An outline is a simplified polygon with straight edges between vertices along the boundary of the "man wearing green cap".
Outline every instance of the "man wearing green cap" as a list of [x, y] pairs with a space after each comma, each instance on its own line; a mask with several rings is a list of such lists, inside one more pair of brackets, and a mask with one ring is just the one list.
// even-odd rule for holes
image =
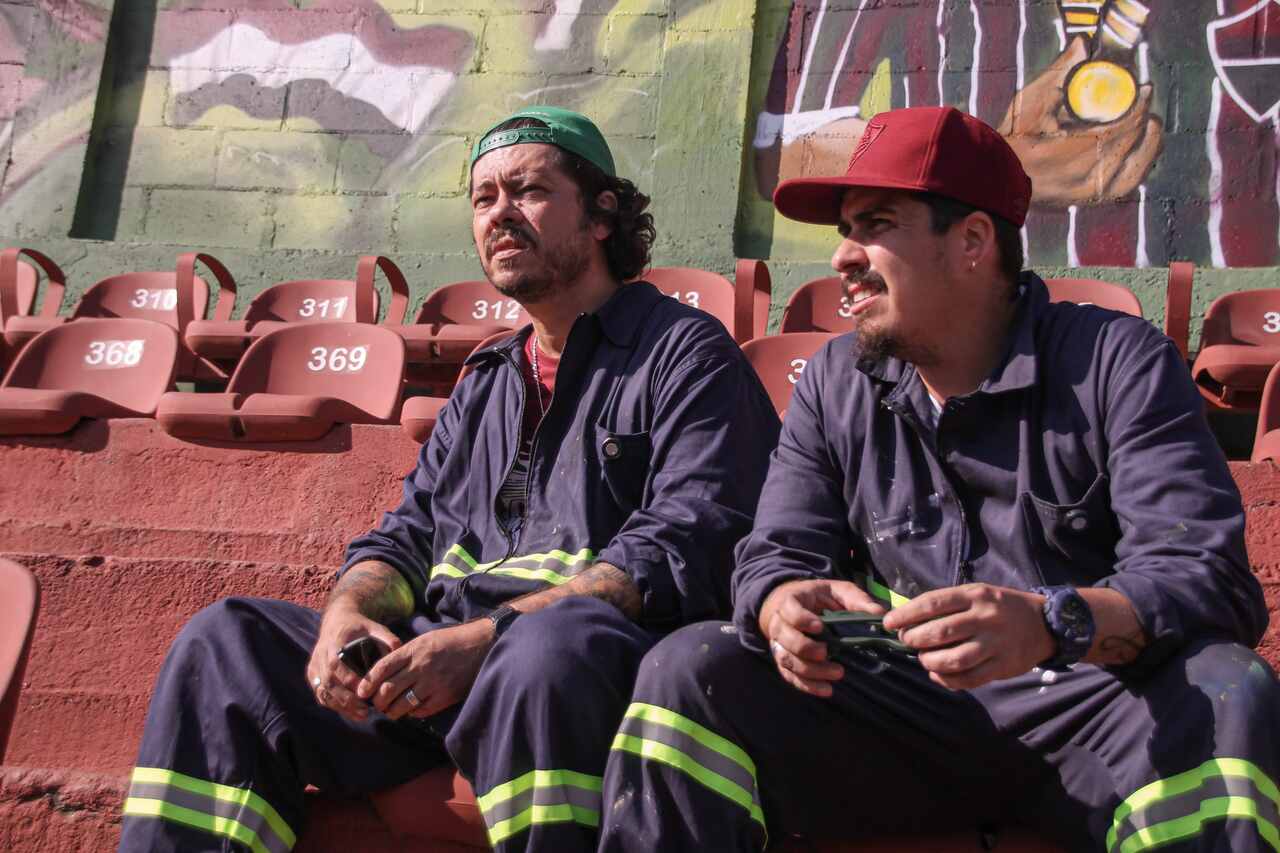
[[[158, 680], [124, 812], [121, 850], [289, 850], [301, 825], [304, 787], [353, 796], [394, 786], [436, 767], [454, 765], [472, 782], [492, 845], [498, 850], [594, 850], [605, 761], [644, 652], [675, 627], [727, 613], [732, 546], [749, 528], [779, 424], [764, 389], [723, 325], [640, 281], [654, 233], [647, 197], [617, 175], [607, 143], [589, 119], [567, 110], [533, 106], [482, 134], [471, 158], [472, 229], [480, 261], [493, 286], [525, 307], [534, 322], [475, 355], [404, 484], [404, 499], [375, 529], [353, 541], [323, 614], [282, 600], [227, 599], [199, 612], [175, 640]], [[376, 660], [362, 679], [351, 657], [362, 641]]]

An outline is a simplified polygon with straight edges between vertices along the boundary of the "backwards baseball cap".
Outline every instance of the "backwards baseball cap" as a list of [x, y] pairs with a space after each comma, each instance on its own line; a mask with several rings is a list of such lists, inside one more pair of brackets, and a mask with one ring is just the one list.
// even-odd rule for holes
[[[612, 177], [616, 176], [614, 160], [605, 139], [594, 123], [584, 115], [567, 109], [550, 106], [531, 106], [502, 119], [487, 130], [473, 147], [469, 167], [473, 167], [480, 157], [492, 150], [512, 145], [528, 143], [552, 144], [579, 156], [601, 169], [604, 173]], [[547, 127], [524, 127], [494, 132], [502, 124], [521, 118], [539, 119]]]
[[1031, 198], [1032, 184], [1015, 153], [1001, 135], [980, 120], [951, 107], [917, 107], [881, 112], [869, 121], [855, 149], [843, 176], [803, 178], [785, 181], [777, 187], [773, 199], [776, 208], [786, 217], [809, 223], [838, 224], [843, 195], [849, 187], [877, 187], [927, 192], [959, 201], [1020, 226], [1024, 223]]

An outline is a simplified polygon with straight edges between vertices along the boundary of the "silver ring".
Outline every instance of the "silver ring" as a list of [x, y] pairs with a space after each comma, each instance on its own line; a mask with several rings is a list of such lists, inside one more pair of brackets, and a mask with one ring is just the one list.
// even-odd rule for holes
[[322, 685], [322, 680], [320, 676], [316, 676], [312, 679], [311, 683], [313, 687], [318, 689]]
[[402, 695], [411, 706], [415, 708], [419, 706], [421, 702], [414, 692], [412, 688], [408, 688]]
[[772, 641], [770, 646], [772, 653], [776, 656], [784, 650], [781, 644], [776, 640]]

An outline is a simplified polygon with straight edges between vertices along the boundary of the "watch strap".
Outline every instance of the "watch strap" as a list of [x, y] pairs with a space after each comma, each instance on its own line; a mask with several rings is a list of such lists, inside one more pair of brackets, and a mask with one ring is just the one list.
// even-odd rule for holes
[[521, 615], [521, 612], [507, 604], [503, 604], [486, 614], [486, 617], [492, 622], [495, 632], [495, 639], [500, 638], [517, 618]]
[[1039, 666], [1046, 669], [1064, 669], [1082, 660], [1092, 647], [1096, 629], [1091, 608], [1074, 586], [1044, 586], [1033, 588], [1031, 592], [1045, 596], [1043, 615], [1047, 627], [1054, 640], [1056, 649], [1055, 654]]

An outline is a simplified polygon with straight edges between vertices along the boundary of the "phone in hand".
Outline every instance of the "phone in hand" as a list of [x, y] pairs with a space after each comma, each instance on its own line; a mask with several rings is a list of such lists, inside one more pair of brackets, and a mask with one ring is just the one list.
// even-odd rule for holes
[[338, 657], [346, 667], [359, 676], [364, 677], [377, 661], [389, 651], [381, 643], [370, 636], [366, 635], [349, 642], [339, 650]]
[[899, 640], [896, 633], [885, 629], [882, 616], [861, 612], [824, 610], [822, 616], [824, 628], [823, 637], [833, 658], [851, 649], [875, 652], [891, 652], [918, 658], [918, 651]]

